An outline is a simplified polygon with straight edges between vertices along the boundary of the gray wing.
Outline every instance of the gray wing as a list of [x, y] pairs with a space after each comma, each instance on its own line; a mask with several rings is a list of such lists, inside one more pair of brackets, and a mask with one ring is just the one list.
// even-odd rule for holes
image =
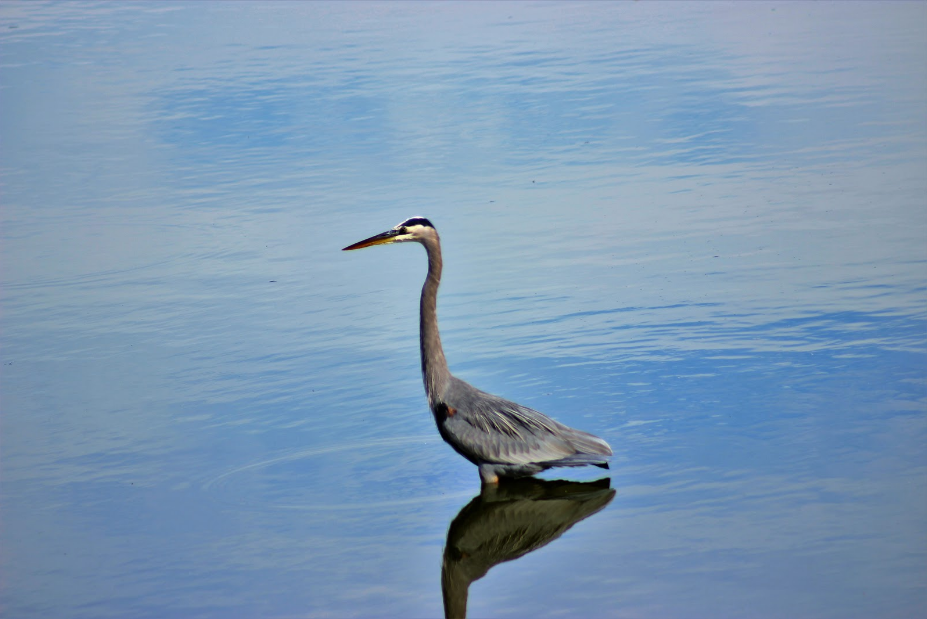
[[460, 453], [472, 461], [521, 465], [533, 463], [549, 462], [584, 454], [611, 455], [611, 450], [606, 442], [594, 436], [559, 423], [539, 412], [502, 398], [479, 390], [465, 382], [453, 377], [443, 399], [449, 408], [447, 416], [442, 424], [445, 437]]

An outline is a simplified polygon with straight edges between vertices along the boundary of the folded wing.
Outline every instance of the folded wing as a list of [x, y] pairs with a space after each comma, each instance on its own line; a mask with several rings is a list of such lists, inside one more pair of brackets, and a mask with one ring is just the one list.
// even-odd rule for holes
[[446, 439], [463, 455], [472, 461], [519, 465], [567, 460], [564, 464], [575, 460], [575, 464], [601, 462], [612, 453], [606, 442], [592, 435], [561, 424], [539, 412], [502, 398], [483, 392], [456, 378], [452, 378], [452, 383], [444, 396], [450, 413], [440, 425]]

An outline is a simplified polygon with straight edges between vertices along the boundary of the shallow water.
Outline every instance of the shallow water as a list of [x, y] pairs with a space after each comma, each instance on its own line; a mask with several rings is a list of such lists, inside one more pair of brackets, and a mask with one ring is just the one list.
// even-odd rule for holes
[[[59, 4], [0, 4], [0, 188], [2, 255], [0, 493], [3, 550], [0, 606], [8, 617], [154, 617], [439, 616], [465, 592], [470, 616], [771, 617], [912, 617], [927, 605], [927, 174], [927, 8], [922, 4], [363, 4], [283, 3]], [[445, 267], [439, 310], [448, 362], [460, 377], [607, 439], [615, 450], [608, 486], [526, 486], [480, 497], [477, 472], [438, 438], [420, 386], [416, 316], [425, 263], [421, 248], [406, 246], [342, 253], [339, 249], [416, 214], [431, 218], [443, 236]], [[603, 473], [595, 469], [544, 475], [590, 482]], [[524, 516], [525, 542], [502, 548]]]

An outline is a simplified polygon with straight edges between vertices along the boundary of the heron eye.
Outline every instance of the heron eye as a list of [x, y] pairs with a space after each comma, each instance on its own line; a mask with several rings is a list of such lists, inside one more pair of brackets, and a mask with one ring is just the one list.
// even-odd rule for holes
[[399, 233], [402, 234], [406, 234], [407, 232], [407, 228], [403, 226], [399, 229]]

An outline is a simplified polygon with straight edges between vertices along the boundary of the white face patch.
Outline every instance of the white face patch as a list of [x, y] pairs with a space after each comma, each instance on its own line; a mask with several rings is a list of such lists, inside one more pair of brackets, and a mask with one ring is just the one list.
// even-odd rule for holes
[[401, 232], [394, 237], [392, 242], [402, 242], [417, 241], [427, 236], [433, 229], [421, 225], [405, 226], [400, 225], [393, 229]]
[[401, 233], [395, 236], [392, 242], [398, 242], [419, 241], [424, 238], [430, 237], [436, 235], [436, 231], [429, 221], [423, 217], [416, 216], [408, 219], [395, 226], [393, 230]]

